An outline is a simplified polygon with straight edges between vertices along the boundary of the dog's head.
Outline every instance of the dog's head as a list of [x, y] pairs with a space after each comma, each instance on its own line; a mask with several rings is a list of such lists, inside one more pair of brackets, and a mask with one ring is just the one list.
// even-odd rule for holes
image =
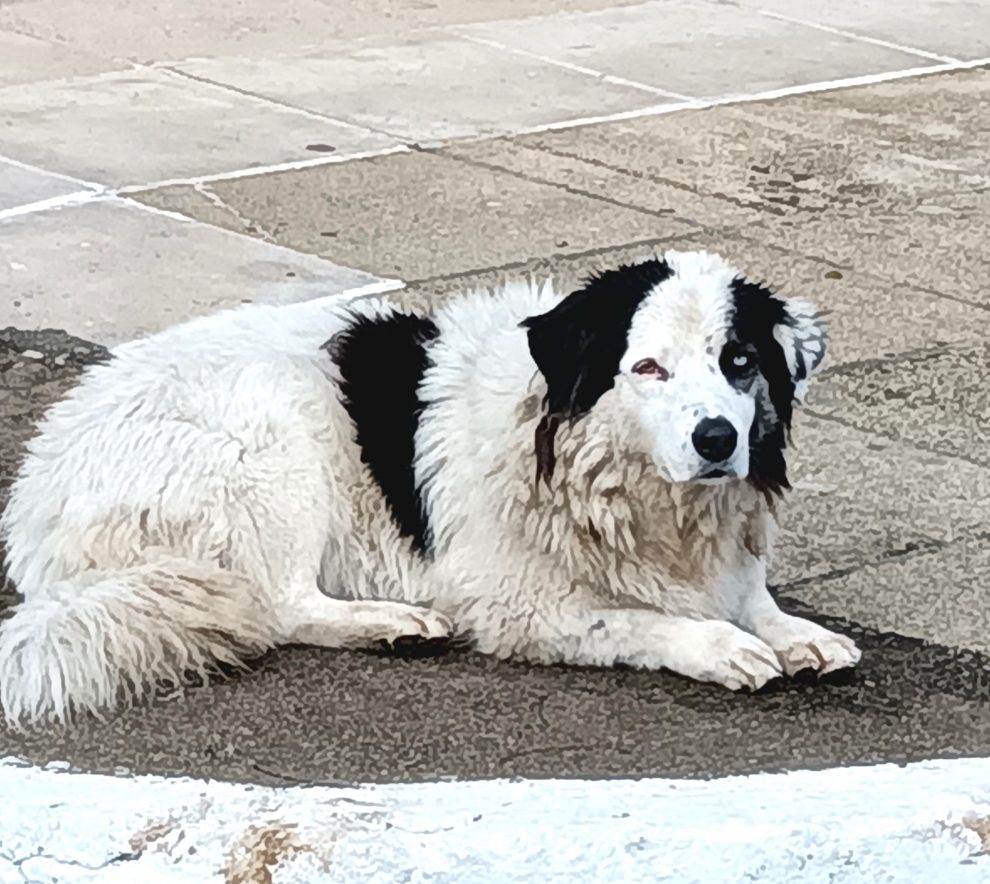
[[586, 416], [609, 390], [619, 415], [668, 481], [714, 482], [745, 478], [767, 493], [778, 493], [788, 487], [784, 453], [794, 402], [803, 400], [809, 380], [822, 364], [826, 345], [826, 329], [811, 305], [799, 299], [780, 299], [767, 287], [747, 281], [718, 257], [702, 252], [669, 252], [663, 257], [599, 273], [549, 312], [524, 320], [531, 354], [547, 384], [546, 413], [537, 431], [538, 475], [548, 479], [553, 470], [553, 439], [557, 424]]

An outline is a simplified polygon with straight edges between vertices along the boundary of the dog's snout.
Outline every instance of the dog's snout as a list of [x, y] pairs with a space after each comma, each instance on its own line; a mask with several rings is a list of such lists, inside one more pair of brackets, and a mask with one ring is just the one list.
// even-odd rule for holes
[[730, 457], [735, 450], [737, 442], [737, 432], [731, 423], [724, 417], [703, 418], [697, 425], [692, 434], [692, 442], [698, 453], [709, 462], [718, 463], [724, 461]]

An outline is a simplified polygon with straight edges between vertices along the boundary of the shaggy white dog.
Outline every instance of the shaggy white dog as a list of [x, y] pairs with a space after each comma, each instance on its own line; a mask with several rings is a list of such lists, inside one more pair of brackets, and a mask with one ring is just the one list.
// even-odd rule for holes
[[377, 300], [333, 300], [283, 307], [252, 306], [200, 319], [120, 347], [46, 415], [13, 487], [3, 524], [10, 575], [24, 598], [0, 631], [0, 702], [10, 724], [68, 720], [81, 711], [100, 714], [166, 683], [177, 684], [287, 643], [356, 648], [409, 636], [436, 638], [468, 632], [481, 652], [542, 662], [663, 668], [738, 690], [808, 667], [824, 672], [855, 664], [860, 654], [851, 640], [778, 610], [765, 585], [773, 496], [787, 487], [783, 452], [792, 409], [825, 354], [825, 334], [812, 308], [746, 281], [712, 254], [672, 252], [597, 275], [569, 297], [525, 283], [457, 298], [431, 316], [411, 315]]

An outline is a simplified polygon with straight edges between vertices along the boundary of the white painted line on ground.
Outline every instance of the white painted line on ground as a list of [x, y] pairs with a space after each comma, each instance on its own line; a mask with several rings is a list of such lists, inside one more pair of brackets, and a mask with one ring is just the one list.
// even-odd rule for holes
[[89, 188], [98, 191], [104, 190], [102, 185], [76, 177], [42, 168], [38, 166], [28, 163], [6, 156], [0, 155], [0, 163], [7, 164], [26, 171], [36, 173], [71, 183], [83, 188]]
[[460, 39], [560, 68], [595, 78], [609, 84], [622, 86], [683, 101], [692, 101], [692, 97], [590, 68], [526, 50], [513, 47], [498, 41], [465, 33], [458, 27], [452, 27], [448, 30]]
[[164, 179], [156, 181], [125, 186], [115, 189], [115, 193], [124, 194], [170, 186], [206, 184], [210, 183], [317, 167], [411, 152], [411, 147], [401, 144], [379, 149], [336, 155], [331, 155], [267, 165], [261, 165], [225, 172], [180, 178]]
[[555, 123], [545, 124], [514, 131], [510, 137], [564, 130], [585, 126], [651, 117], [691, 110], [703, 110], [717, 107], [749, 103], [820, 92], [838, 90], [927, 75], [974, 69], [990, 65], [990, 57], [968, 61], [948, 63], [872, 74], [818, 82], [748, 94], [736, 94], [712, 99], [687, 101], [682, 103], [668, 103], [609, 114], [572, 119]]
[[326, 880], [349, 882], [433, 881], [490, 884], [514, 881], [646, 881], [707, 882], [737, 880], [824, 882], [919, 881], [986, 882], [990, 872], [990, 758], [757, 775], [708, 781], [663, 779], [434, 782], [411, 785], [274, 788], [180, 778], [106, 776], [30, 767], [10, 759], [0, 764], [0, 794], [4, 794], [4, 813], [0, 817], [0, 881], [153, 882], [273, 881], [277, 884]]
[[861, 42], [867, 43], [940, 62], [951, 63], [957, 63], [962, 60], [951, 56], [941, 55], [924, 50], [872, 37], [847, 30], [834, 27], [821, 23], [792, 17], [766, 10], [758, 10], [760, 15], [788, 23], [806, 27]]
[[45, 199], [5, 209], [0, 210], [0, 222], [24, 215], [78, 205], [91, 201], [96, 198], [106, 198], [107, 192], [84, 190]]

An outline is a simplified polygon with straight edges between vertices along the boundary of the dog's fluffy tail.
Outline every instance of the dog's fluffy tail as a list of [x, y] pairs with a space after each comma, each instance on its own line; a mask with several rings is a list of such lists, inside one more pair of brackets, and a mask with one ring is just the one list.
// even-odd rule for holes
[[87, 571], [42, 590], [26, 593], [26, 598], [0, 626], [0, 706], [11, 727], [70, 722], [80, 713], [102, 714], [119, 705], [130, 704], [155, 691], [163, 683], [177, 687], [222, 671], [222, 667], [240, 668], [273, 645], [272, 622], [259, 598], [260, 590], [245, 579], [216, 568], [182, 562], [170, 561], [112, 571]]

